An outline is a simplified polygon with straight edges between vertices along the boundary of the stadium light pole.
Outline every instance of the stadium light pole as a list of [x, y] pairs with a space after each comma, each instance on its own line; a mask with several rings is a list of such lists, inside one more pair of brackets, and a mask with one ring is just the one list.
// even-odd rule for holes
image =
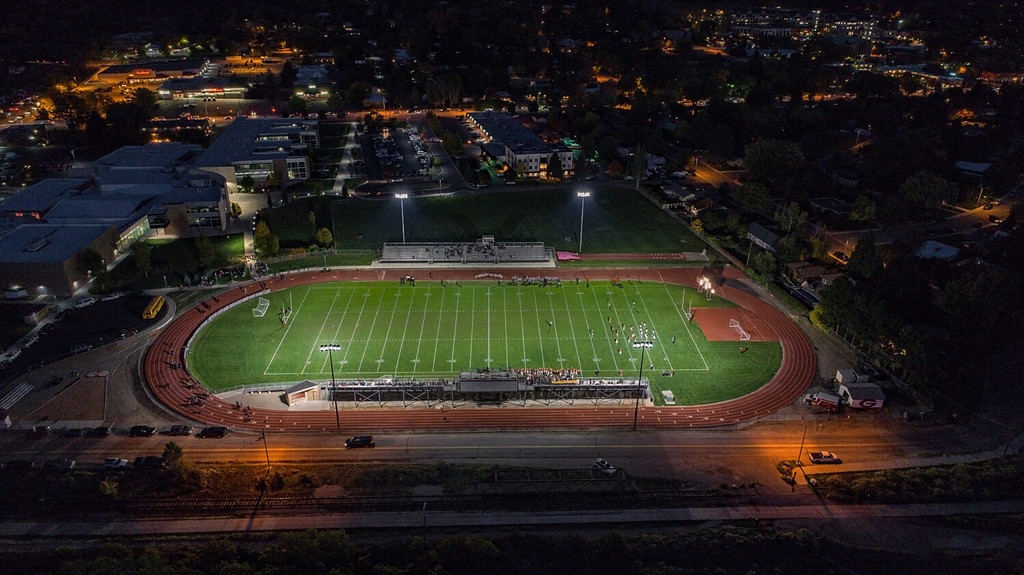
[[326, 344], [320, 346], [320, 352], [328, 352], [329, 356], [329, 360], [331, 367], [331, 383], [332, 397], [334, 404], [336, 415], [336, 423], [338, 432], [340, 433], [340, 416], [336, 392], [334, 368], [333, 365], [333, 351], [341, 351], [341, 346], [336, 344]]
[[404, 221], [404, 200], [409, 198], [408, 193], [396, 193], [395, 197], [400, 200], [401, 214], [402, 238], [403, 246], [406, 242], [405, 228]]
[[581, 199], [580, 231], [579, 240], [579, 244], [578, 253], [582, 253], [583, 228], [585, 200], [591, 196], [591, 192], [587, 191], [578, 191], [576, 195]]
[[642, 376], [645, 350], [653, 347], [653, 343], [649, 341], [637, 341], [632, 344], [633, 348], [640, 348], [641, 352], [640, 365], [638, 377], [636, 401], [634, 412], [633, 431], [637, 431], [638, 419], [638, 413], [640, 400], [642, 381]]

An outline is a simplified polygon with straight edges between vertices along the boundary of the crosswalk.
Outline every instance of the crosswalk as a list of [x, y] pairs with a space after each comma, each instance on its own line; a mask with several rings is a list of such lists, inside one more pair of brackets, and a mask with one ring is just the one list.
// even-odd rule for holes
[[21, 383], [0, 399], [0, 409], [9, 409], [26, 395], [32, 391], [33, 387], [31, 384], [25, 383]]

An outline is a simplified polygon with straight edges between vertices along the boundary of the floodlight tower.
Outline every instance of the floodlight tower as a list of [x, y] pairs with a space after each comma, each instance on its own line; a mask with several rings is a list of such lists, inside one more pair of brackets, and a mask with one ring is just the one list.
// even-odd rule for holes
[[577, 191], [576, 196], [581, 199], [580, 231], [579, 238], [579, 244], [578, 253], [582, 253], [583, 230], [584, 212], [585, 200], [591, 196], [591, 192], [587, 191]]
[[644, 360], [644, 354], [647, 349], [653, 348], [653, 343], [650, 341], [637, 341], [632, 344], [632, 347], [641, 349], [641, 354], [639, 371], [637, 385], [637, 392], [634, 413], [633, 431], [637, 431], [638, 413], [642, 384], [642, 375]]
[[406, 243], [405, 227], [404, 220], [404, 200], [409, 198], [409, 193], [396, 193], [395, 197], [400, 200], [401, 212], [402, 241], [403, 245]]
[[341, 351], [341, 346], [336, 344], [325, 344], [320, 346], [320, 352], [328, 352], [331, 369], [331, 384], [332, 396], [334, 403], [336, 414], [336, 423], [338, 432], [340, 433], [340, 416], [336, 392], [334, 368], [333, 365], [333, 351]]

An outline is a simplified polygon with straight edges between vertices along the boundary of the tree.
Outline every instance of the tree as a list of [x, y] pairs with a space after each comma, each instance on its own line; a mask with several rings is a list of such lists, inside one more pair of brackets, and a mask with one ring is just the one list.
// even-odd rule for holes
[[792, 179], [793, 175], [804, 167], [805, 161], [802, 153], [797, 144], [787, 141], [762, 139], [749, 144], [745, 148], [744, 165], [752, 178], [772, 184], [779, 185]]
[[787, 233], [800, 230], [806, 222], [808, 216], [807, 212], [802, 210], [798, 202], [791, 202], [776, 214], [776, 219], [780, 224], [784, 226]]
[[866, 279], [871, 279], [881, 272], [884, 266], [881, 256], [878, 252], [873, 235], [870, 232], [859, 240], [852, 253], [846, 267], [849, 273], [853, 274], [854, 276]]
[[561, 180], [563, 175], [563, 168], [558, 152], [551, 154], [547, 164], [547, 173], [549, 178], [557, 180]]
[[251, 175], [245, 174], [242, 178], [238, 180], [237, 184], [240, 191], [244, 193], [250, 193], [254, 191], [255, 186], [255, 182]]
[[942, 201], [955, 198], [955, 186], [944, 178], [930, 171], [922, 170], [908, 177], [900, 187], [899, 192], [900, 198], [911, 208], [919, 210], [929, 210], [939, 207]]
[[877, 209], [877, 205], [868, 197], [864, 195], [860, 195], [856, 199], [851, 207], [849, 216], [852, 221], [870, 221], [874, 219]]
[[157, 108], [158, 97], [156, 93], [146, 88], [137, 88], [131, 91], [128, 102], [133, 105], [144, 115], [145, 119], [150, 119]]
[[738, 205], [751, 212], [764, 213], [768, 212], [771, 205], [771, 198], [767, 187], [760, 183], [747, 181], [743, 183], [739, 188], [733, 188], [730, 194], [731, 197]]
[[271, 256], [277, 253], [280, 249], [279, 240], [276, 235], [272, 234], [269, 227], [265, 221], [261, 220], [257, 224], [254, 233], [254, 245], [257, 252], [262, 256]]
[[80, 272], [94, 276], [98, 276], [102, 274], [106, 271], [102, 256], [93, 249], [89, 248], [79, 254], [78, 259], [78, 268]]
[[308, 104], [305, 98], [299, 95], [293, 95], [288, 101], [288, 108], [291, 113], [305, 115], [308, 109]]
[[140, 272], [147, 278], [151, 268], [151, 250], [148, 244], [142, 241], [137, 241], [131, 245], [131, 253], [135, 267]]
[[242, 210], [240, 205], [236, 202], [231, 202], [230, 206], [230, 210], [232, 217], [238, 218], [241, 214]]
[[316, 237], [318, 244], [324, 247], [333, 247], [334, 241], [333, 235], [330, 229], [323, 227], [318, 230]]
[[171, 441], [171, 442], [166, 443], [162, 454], [166, 467], [176, 467], [182, 463], [183, 453], [182, 447], [175, 442]]

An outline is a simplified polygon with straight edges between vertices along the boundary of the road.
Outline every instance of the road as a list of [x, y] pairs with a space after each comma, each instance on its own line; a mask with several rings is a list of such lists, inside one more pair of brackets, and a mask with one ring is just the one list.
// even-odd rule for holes
[[[955, 451], [971, 449], [970, 441], [955, 430], [945, 428], [925, 434], [913, 433], [913, 429], [842, 420], [823, 420], [809, 424], [806, 439], [801, 421], [776, 422], [758, 425], [745, 430], [577, 431], [560, 432], [544, 431], [461, 433], [414, 433], [376, 434], [376, 449], [344, 449], [343, 439], [353, 432], [312, 434], [270, 433], [266, 442], [272, 465], [308, 463], [380, 464], [449, 462], [460, 464], [490, 464], [553, 469], [586, 469], [599, 456], [634, 476], [674, 479], [692, 487], [757, 483], [759, 493], [789, 493], [790, 487], [781, 481], [774, 464], [779, 460], [795, 459], [799, 451], [806, 464], [808, 450], [829, 449], [841, 455], [845, 465], [826, 470], [840, 470], [862, 464], [899, 466], [900, 458], [939, 454], [934, 446], [942, 444]], [[130, 438], [123, 431], [106, 438], [66, 438], [55, 436], [29, 441], [19, 433], [0, 436], [0, 448], [6, 459], [31, 459], [37, 461], [70, 456], [81, 464], [98, 466], [105, 457], [123, 457], [131, 460], [138, 456], [159, 454], [169, 440], [182, 446], [186, 460], [195, 462], [265, 464], [266, 453], [258, 435], [236, 432], [221, 440], [160, 435], [146, 438]]]

